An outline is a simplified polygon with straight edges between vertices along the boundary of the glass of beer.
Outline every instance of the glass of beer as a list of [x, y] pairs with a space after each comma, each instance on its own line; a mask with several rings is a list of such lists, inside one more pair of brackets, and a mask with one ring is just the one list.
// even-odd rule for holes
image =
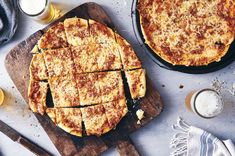
[[52, 21], [53, 21], [54, 17], [55, 17], [55, 13], [54, 8], [50, 1], [51, 0], [18, 0], [18, 5], [21, 12], [37, 21], [39, 21], [41, 23], [48, 23]]
[[201, 117], [206, 118], [212, 118], [216, 116], [222, 112], [224, 104], [223, 103], [222, 98], [217, 91], [216, 91], [212, 89], [201, 89], [203, 90], [194, 91], [190, 92], [186, 97], [185, 102], [186, 106], [188, 109]]

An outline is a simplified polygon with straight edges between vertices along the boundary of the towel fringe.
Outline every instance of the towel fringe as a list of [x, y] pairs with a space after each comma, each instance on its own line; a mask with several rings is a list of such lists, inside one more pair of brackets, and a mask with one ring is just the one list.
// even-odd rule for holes
[[175, 150], [169, 155], [174, 156], [183, 156], [187, 155], [187, 145], [188, 137], [189, 133], [190, 125], [183, 120], [183, 119], [179, 117], [177, 120], [177, 123], [171, 127], [175, 130], [178, 131], [180, 131], [174, 135], [172, 140], [170, 144], [171, 148], [175, 148]]

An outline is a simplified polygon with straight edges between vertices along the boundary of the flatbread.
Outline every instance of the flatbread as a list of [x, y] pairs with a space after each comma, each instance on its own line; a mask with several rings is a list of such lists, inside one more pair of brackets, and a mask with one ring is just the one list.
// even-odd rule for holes
[[112, 71], [108, 72], [102, 72], [98, 73], [98, 80], [103, 103], [113, 101], [124, 98], [125, 96], [123, 82], [122, 78], [121, 73], [120, 71]]
[[66, 34], [69, 45], [70, 44], [74, 46], [77, 46], [87, 44], [89, 43], [89, 37], [90, 37], [88, 25], [88, 21], [85, 19], [79, 18], [73, 17], [75, 18], [69, 18], [65, 19], [64, 24]]
[[51, 77], [53, 76], [57, 76], [72, 75], [75, 71], [74, 72], [74, 67], [72, 58], [70, 48], [59, 48], [61, 49], [47, 50], [43, 52], [43, 53], [45, 61], [49, 76]]
[[118, 47], [122, 62], [123, 66], [125, 70], [129, 70], [134, 69], [141, 68], [141, 63], [134, 51], [130, 44], [123, 38], [118, 34], [116, 32], [115, 34], [117, 42], [117, 43], [118, 44], [114, 45]]
[[200, 66], [207, 65], [213, 62], [218, 61], [226, 54], [230, 45], [234, 39], [235, 29], [234, 15], [235, 5], [234, 0], [220, 1], [222, 0], [204, 1], [196, 1], [198, 0], [184, 1], [171, 0], [161, 1], [143, 0], [138, 2], [138, 8], [140, 16], [140, 22], [144, 38], [145, 38], [145, 43], [149, 45], [156, 54], [166, 61], [174, 65], [195, 66]]
[[120, 121], [126, 114], [128, 111], [128, 109], [126, 103], [126, 99], [119, 99], [116, 101], [105, 103], [103, 104], [105, 111], [106, 116], [108, 120], [109, 124], [111, 128], [115, 128], [116, 126]]
[[67, 132], [73, 135], [81, 137], [82, 135], [82, 116], [81, 112], [79, 108], [50, 108], [46, 110], [48, 115], [55, 124], [62, 129]]
[[96, 106], [92, 106], [81, 108], [82, 115], [82, 119], [84, 123], [86, 131], [86, 133], [89, 137], [89, 135], [94, 135], [99, 136], [105, 133], [106, 133], [111, 130], [111, 127], [109, 125], [108, 120], [105, 114], [105, 110], [103, 106], [101, 105], [94, 105]]
[[63, 23], [59, 23], [49, 28], [47, 32], [45, 32], [38, 42], [38, 47], [41, 49], [54, 49], [58, 48], [67, 47], [68, 45], [66, 37], [64, 28], [64, 24]]
[[90, 39], [90, 43], [93, 44], [112, 44], [116, 42], [115, 40], [115, 36], [113, 30], [108, 27], [105, 25], [90, 19], [89, 20], [89, 25]]
[[125, 73], [127, 80], [131, 95], [131, 96], [133, 99], [137, 99], [145, 96], [146, 90], [146, 80], [145, 76], [146, 74], [144, 69], [136, 69], [138, 70], [126, 71]]
[[78, 86], [77, 87], [79, 91], [79, 94], [80, 102], [82, 106], [87, 105], [97, 104], [102, 102], [100, 89], [98, 79], [98, 75], [95, 73], [87, 73], [85, 74], [80, 74], [76, 76], [76, 81]]
[[46, 107], [46, 97], [48, 89], [48, 83], [44, 82], [40, 82], [32, 79], [30, 79], [30, 82], [28, 90], [29, 106], [32, 111], [36, 113], [39, 113], [43, 115], [45, 111]]
[[48, 80], [51, 91], [52, 96], [54, 105], [54, 107], [65, 107], [78, 106], [80, 105], [79, 101], [79, 97], [78, 90], [77, 90], [75, 78], [72, 76], [60, 76], [56, 77], [56, 76], [54, 77], [49, 77], [49, 79]]
[[29, 72], [30, 70], [30, 76], [32, 79], [39, 80], [44, 80], [48, 79], [48, 75], [44, 59], [42, 54], [40, 53], [36, 54], [34, 54], [30, 64]]
[[72, 55], [74, 61], [74, 65], [76, 70], [76, 73], [80, 73], [95, 72], [100, 71], [113, 70], [122, 69], [122, 65], [118, 49], [114, 46], [105, 44], [94, 44], [90, 45], [84, 45], [75, 47], [71, 47]]

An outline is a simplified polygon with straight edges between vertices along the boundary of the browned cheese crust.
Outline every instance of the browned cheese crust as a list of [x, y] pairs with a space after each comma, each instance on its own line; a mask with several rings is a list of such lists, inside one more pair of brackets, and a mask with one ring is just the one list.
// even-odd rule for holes
[[73, 135], [75, 135], [81, 137], [82, 135], [82, 116], [81, 112], [79, 108], [48, 108], [46, 111], [48, 115], [55, 124], [62, 129], [67, 132]]
[[128, 111], [128, 109], [126, 103], [126, 99], [119, 99], [116, 101], [105, 103], [103, 105], [105, 109], [105, 113], [107, 117], [109, 124], [111, 128], [115, 128], [116, 126], [120, 121], [126, 114]]
[[78, 90], [77, 90], [75, 78], [72, 76], [56, 76], [54, 77], [50, 77], [48, 80], [51, 91], [52, 97], [53, 97], [54, 107], [65, 107], [74, 106], [78, 106], [80, 105], [79, 101], [79, 97]]
[[38, 47], [41, 49], [54, 49], [58, 48], [67, 47], [68, 45], [65, 33], [64, 25], [63, 23], [59, 23], [48, 29], [48, 30], [40, 39], [38, 43]]
[[44, 82], [40, 82], [32, 79], [30, 79], [30, 82], [28, 90], [29, 106], [32, 111], [36, 113], [39, 113], [43, 115], [45, 111], [46, 107], [46, 98], [48, 87], [48, 83]]
[[96, 106], [84, 107], [86, 108], [81, 108], [82, 115], [82, 119], [84, 123], [86, 129], [86, 133], [88, 136], [91, 135], [95, 135], [99, 136], [105, 133], [106, 133], [111, 130], [111, 128], [108, 122], [108, 120], [105, 114], [105, 110], [103, 106], [104, 105], [94, 105]]
[[32, 79], [39, 80], [44, 80], [48, 79], [48, 75], [47, 70], [46, 68], [44, 59], [42, 54], [40, 53], [36, 54], [34, 54], [30, 64], [29, 72], [30, 70], [30, 76]]
[[133, 99], [137, 99], [145, 96], [146, 90], [146, 80], [145, 76], [146, 74], [144, 69], [136, 69], [138, 70], [127, 71], [125, 72], [127, 80], [131, 95]]
[[71, 75], [75, 72], [74, 67], [74, 66], [71, 54], [70, 48], [59, 48], [61, 49], [47, 50], [43, 52], [43, 53], [45, 61], [49, 76], [58, 76]]
[[208, 65], [208, 64], [216, 61], [220, 61], [222, 57], [226, 54], [230, 45], [234, 39], [235, 21], [235, 4], [234, 0], [224, 0], [202, 1], [193, 0], [189, 1], [167, 0], [141, 0], [138, 4], [138, 8], [140, 16], [140, 22], [143, 34], [145, 39], [145, 43], [149, 45], [154, 52], [166, 61], [174, 65], [197, 66]]

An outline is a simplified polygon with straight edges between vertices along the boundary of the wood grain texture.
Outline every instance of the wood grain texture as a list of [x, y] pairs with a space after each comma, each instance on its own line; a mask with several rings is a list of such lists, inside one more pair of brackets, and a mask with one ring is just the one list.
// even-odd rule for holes
[[[160, 95], [156, 89], [154, 89], [150, 79], [147, 78], [147, 89], [146, 96], [142, 99], [134, 103], [129, 100], [128, 105], [130, 111], [127, 114], [121, 121], [118, 125], [115, 130], [110, 131], [109, 133], [105, 134], [100, 137], [93, 136], [85, 137], [81, 138], [73, 136], [65, 132], [59, 128], [51, 121], [47, 115], [42, 116], [38, 114], [34, 114], [58, 150], [60, 154], [64, 156], [83, 155], [95, 156], [105, 151], [110, 147], [115, 146], [117, 147], [120, 154], [125, 155], [124, 152], [130, 149], [132, 153], [138, 154], [128, 137], [129, 133], [130, 133], [140, 128], [150, 122], [154, 118], [160, 114], [163, 108], [163, 103], [162, 103]], [[12, 49], [6, 57], [5, 62], [5, 66], [11, 78], [21, 94], [28, 104], [27, 91], [29, 80], [29, 65], [32, 57], [31, 50], [43, 33], [45, 31], [52, 25], [58, 22], [62, 21], [66, 18], [75, 16], [84, 18], [88, 19], [90, 18], [105, 24], [109, 26], [115, 31], [115, 28], [110, 19], [103, 9], [98, 5], [94, 3], [86, 3], [72, 10], [66, 14], [58, 20], [46, 27], [42, 30], [35, 33]], [[137, 124], [137, 117], [135, 113], [137, 109], [141, 109], [145, 112], [145, 116], [141, 123], [142, 124]]]

